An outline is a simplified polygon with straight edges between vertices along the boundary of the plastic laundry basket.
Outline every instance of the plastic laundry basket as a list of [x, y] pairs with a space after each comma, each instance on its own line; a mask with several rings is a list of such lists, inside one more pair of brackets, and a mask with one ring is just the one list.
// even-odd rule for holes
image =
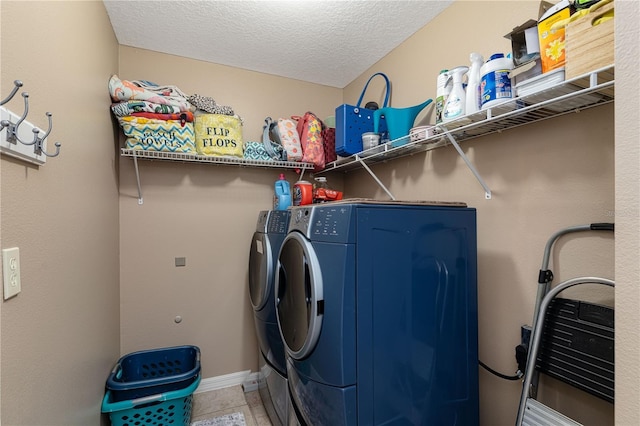
[[114, 367], [107, 380], [106, 387], [112, 394], [111, 399], [115, 402], [135, 399], [186, 388], [194, 383], [200, 372], [200, 349], [195, 346], [180, 346], [148, 350], [136, 352], [123, 356]]
[[192, 396], [201, 381], [200, 373], [193, 382], [186, 388], [148, 396], [131, 400], [119, 401], [113, 401], [113, 393], [110, 389], [106, 391], [102, 404], [102, 413], [109, 413], [110, 421], [113, 426], [134, 426], [138, 425], [155, 426], [189, 426], [192, 412]]

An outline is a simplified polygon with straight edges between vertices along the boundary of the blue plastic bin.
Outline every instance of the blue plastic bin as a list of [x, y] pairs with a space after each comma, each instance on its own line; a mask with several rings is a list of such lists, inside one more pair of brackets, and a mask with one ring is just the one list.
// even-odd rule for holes
[[111, 391], [113, 402], [131, 400], [186, 388], [192, 384], [200, 374], [200, 349], [195, 346], [179, 346], [175, 347], [146, 350], [127, 354], [120, 359], [113, 369], [107, 380], [106, 388]]
[[193, 382], [186, 388], [148, 396], [131, 400], [121, 401], [113, 401], [113, 394], [112, 390], [107, 390], [103, 399], [101, 411], [109, 414], [112, 426], [156, 425], [169, 426], [189, 426], [192, 412], [192, 396], [201, 381], [200, 373]]

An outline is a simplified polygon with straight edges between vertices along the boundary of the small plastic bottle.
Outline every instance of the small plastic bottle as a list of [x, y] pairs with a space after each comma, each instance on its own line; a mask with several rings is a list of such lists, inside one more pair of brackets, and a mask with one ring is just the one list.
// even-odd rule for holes
[[449, 80], [450, 75], [448, 69], [442, 69], [437, 78], [436, 108], [436, 124], [440, 124], [443, 118], [442, 116], [444, 108], [444, 105], [451, 90], [452, 86], [450, 79]]
[[273, 210], [286, 210], [290, 206], [292, 202], [290, 186], [289, 182], [285, 179], [285, 175], [281, 173], [278, 180], [275, 183], [274, 188], [275, 192], [274, 199], [274, 203]]
[[468, 83], [466, 91], [466, 102], [465, 111], [466, 115], [479, 111], [481, 106], [480, 97], [480, 70], [484, 62], [483, 56], [480, 54], [475, 52], [470, 54], [471, 65], [468, 72]]
[[463, 76], [468, 72], [469, 68], [465, 66], [460, 66], [450, 71], [450, 76], [453, 80], [453, 87], [445, 103], [443, 111], [443, 122], [447, 122], [463, 116], [465, 115], [465, 92], [462, 81]]

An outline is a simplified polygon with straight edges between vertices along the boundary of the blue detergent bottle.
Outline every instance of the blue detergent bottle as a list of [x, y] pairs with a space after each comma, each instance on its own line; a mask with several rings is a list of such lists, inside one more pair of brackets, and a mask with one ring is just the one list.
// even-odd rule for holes
[[275, 191], [274, 200], [274, 210], [285, 210], [291, 205], [292, 201], [290, 186], [289, 182], [285, 179], [285, 175], [281, 173], [278, 180], [275, 183], [274, 187]]

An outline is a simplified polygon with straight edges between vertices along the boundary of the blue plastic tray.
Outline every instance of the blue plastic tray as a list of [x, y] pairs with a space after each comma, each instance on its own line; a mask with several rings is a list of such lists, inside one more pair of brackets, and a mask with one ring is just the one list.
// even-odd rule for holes
[[148, 350], [136, 352], [123, 356], [114, 367], [107, 380], [106, 388], [112, 391], [112, 401], [124, 401], [181, 389], [188, 387], [195, 381], [200, 372], [200, 349], [195, 346], [179, 346], [175, 347]]

